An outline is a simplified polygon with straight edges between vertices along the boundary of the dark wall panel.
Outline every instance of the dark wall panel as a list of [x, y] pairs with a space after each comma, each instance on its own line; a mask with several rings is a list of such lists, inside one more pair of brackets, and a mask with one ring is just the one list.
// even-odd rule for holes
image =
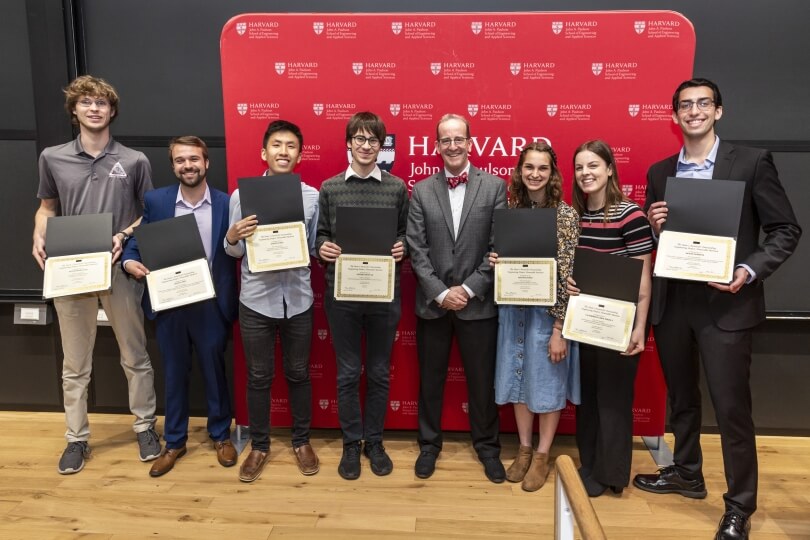
[[30, 57], [28, 45], [29, 40], [26, 9], [26, 2], [22, 0], [10, 0], [3, 3], [2, 12], [0, 19], [0, 64], [3, 70], [3, 82], [0, 86], [0, 103], [4, 104], [3, 118], [0, 124], [0, 130], [18, 130], [31, 132], [35, 131], [34, 103]]

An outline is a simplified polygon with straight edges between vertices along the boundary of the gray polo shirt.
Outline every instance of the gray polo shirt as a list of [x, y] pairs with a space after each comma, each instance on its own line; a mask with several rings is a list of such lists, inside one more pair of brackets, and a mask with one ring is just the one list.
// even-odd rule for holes
[[37, 197], [41, 199], [59, 199], [62, 216], [107, 213], [113, 213], [114, 233], [127, 227], [142, 215], [144, 193], [152, 189], [151, 166], [144, 154], [121, 145], [111, 138], [103, 152], [95, 158], [86, 153], [78, 137], [71, 142], [47, 148], [40, 154], [39, 163], [40, 180]]

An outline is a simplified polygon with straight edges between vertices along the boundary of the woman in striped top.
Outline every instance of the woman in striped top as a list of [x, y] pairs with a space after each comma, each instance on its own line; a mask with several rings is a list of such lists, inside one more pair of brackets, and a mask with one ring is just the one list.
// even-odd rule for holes
[[[613, 153], [605, 141], [596, 140], [583, 143], [574, 153], [575, 180], [573, 206], [580, 216], [581, 231], [579, 241], [580, 247], [621, 256], [638, 258], [644, 261], [635, 321], [628, 349], [623, 353], [580, 343], [581, 379], [581, 404], [577, 409], [577, 442], [581, 463], [580, 474], [590, 497], [600, 496], [609, 486], [614, 493], [620, 493], [629, 482], [632, 453], [633, 405], [634, 383], [640, 354], [645, 348], [645, 334], [651, 287], [650, 263], [653, 246], [652, 234], [647, 218], [639, 206], [622, 195]], [[578, 294], [574, 281], [569, 279], [569, 293]]]

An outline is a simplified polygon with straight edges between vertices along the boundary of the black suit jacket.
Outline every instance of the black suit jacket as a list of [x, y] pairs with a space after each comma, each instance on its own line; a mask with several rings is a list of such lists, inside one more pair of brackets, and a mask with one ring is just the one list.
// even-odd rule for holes
[[[743, 286], [736, 294], [719, 291], [709, 286], [705, 287], [711, 316], [719, 328], [729, 331], [741, 330], [754, 327], [765, 319], [764, 282], [793, 252], [798, 242], [801, 232], [790, 203], [780, 181], [770, 151], [733, 145], [720, 140], [712, 178], [741, 181], [746, 183], [736, 248], [735, 265], [746, 264], [756, 273], [756, 280]], [[675, 176], [678, 156], [674, 155], [651, 166], [648, 172], [645, 212], [653, 202], [664, 200], [666, 177]], [[667, 279], [654, 277], [650, 318], [653, 325], [660, 323], [666, 307]], [[760, 231], [765, 234], [760, 242]]]

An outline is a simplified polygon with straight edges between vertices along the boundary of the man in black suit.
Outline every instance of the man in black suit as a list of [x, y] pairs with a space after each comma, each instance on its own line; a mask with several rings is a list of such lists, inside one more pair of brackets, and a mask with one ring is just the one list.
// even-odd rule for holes
[[420, 455], [415, 463], [415, 475], [420, 478], [428, 478], [433, 474], [437, 457], [442, 448], [441, 416], [444, 390], [452, 341], [456, 335], [467, 382], [471, 431], [474, 447], [489, 480], [496, 483], [504, 482], [505, 471], [500, 459], [498, 412], [494, 394], [494, 379], [497, 333], [497, 310], [493, 300], [493, 279], [487, 256], [492, 246], [494, 209], [506, 207], [505, 182], [471, 165], [467, 156], [472, 146], [468, 121], [461, 116], [450, 114], [442, 116], [437, 126], [436, 148], [445, 164], [440, 172], [417, 183], [413, 189], [407, 225], [407, 239], [413, 269], [418, 279], [415, 307], [417, 318], [417, 348], [420, 370], [420, 385], [418, 410]]
[[659, 235], [667, 218], [667, 205], [663, 199], [667, 177], [740, 180], [746, 184], [736, 248], [734, 276], [731, 284], [688, 282], [655, 278], [651, 314], [661, 362], [669, 393], [670, 421], [675, 437], [674, 465], [662, 469], [656, 474], [636, 475], [634, 486], [655, 493], [677, 493], [692, 498], [704, 498], [707, 494], [702, 473], [702, 455], [700, 446], [701, 398], [699, 387], [698, 357], [702, 361], [719, 428], [728, 489], [724, 496], [726, 510], [715, 538], [726, 539], [748, 538], [750, 517], [756, 509], [757, 479], [757, 459], [749, 380], [752, 346], [752, 329], [765, 319], [764, 282], [794, 251], [802, 233], [780, 181], [769, 151], [729, 144], [715, 135], [715, 124], [723, 115], [722, 98], [718, 86], [706, 79], [693, 79], [681, 83], [673, 97], [673, 120], [681, 129], [685, 143], [679, 153], [655, 164], [649, 169], [645, 209], [654, 232]]

